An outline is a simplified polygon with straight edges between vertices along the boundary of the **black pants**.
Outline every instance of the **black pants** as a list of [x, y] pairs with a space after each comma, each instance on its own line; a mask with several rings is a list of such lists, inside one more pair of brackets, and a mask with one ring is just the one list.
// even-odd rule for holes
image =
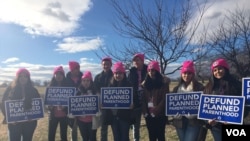
[[21, 122], [13, 124], [8, 124], [9, 134], [9, 140], [12, 141], [22, 141], [20, 140], [27, 141], [32, 141], [33, 135], [35, 130], [37, 126], [37, 120], [32, 120], [34, 121], [29, 121]]
[[150, 141], [165, 141], [165, 128], [166, 122], [167, 120], [165, 116], [157, 117], [153, 117], [149, 116], [145, 118], [146, 122], [147, 130], [148, 128], [149, 137]]
[[83, 141], [96, 141], [96, 134], [97, 130], [93, 130], [92, 127], [92, 122], [83, 122], [78, 120], [78, 122], [77, 120], [78, 125]]
[[57, 117], [51, 117], [49, 120], [49, 126], [48, 141], [55, 141], [55, 136], [58, 124], [60, 124], [60, 133], [61, 141], [67, 141], [67, 132], [68, 122], [67, 117], [55, 118]]

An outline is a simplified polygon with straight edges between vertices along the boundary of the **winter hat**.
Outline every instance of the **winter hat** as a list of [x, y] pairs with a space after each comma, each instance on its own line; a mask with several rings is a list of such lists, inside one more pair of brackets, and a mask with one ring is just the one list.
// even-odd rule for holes
[[152, 61], [148, 64], [147, 71], [148, 71], [152, 69], [156, 70], [156, 71], [160, 72], [160, 70], [159, 63], [156, 61]]
[[193, 61], [184, 61], [182, 66], [181, 73], [190, 72], [194, 74], [195, 72], [194, 64]]
[[226, 61], [227, 60], [222, 59], [218, 59], [212, 63], [211, 70], [213, 71], [215, 67], [221, 66], [229, 70], [229, 67]]
[[62, 66], [58, 66], [54, 68], [54, 70], [53, 74], [57, 74], [55, 73], [59, 72], [63, 73], [63, 76], [65, 74], [64, 70]]
[[132, 60], [135, 61], [133, 60], [137, 57], [144, 62], [144, 54], [140, 53], [138, 53], [134, 55]]
[[91, 80], [92, 81], [93, 81], [91, 72], [89, 71], [85, 71], [83, 75], [82, 74], [82, 79], [87, 78]]
[[92, 81], [93, 81], [92, 75], [90, 71], [85, 71], [83, 75], [82, 74], [82, 79], [87, 78]]
[[108, 57], [104, 57], [103, 59], [102, 57], [102, 62], [105, 61], [110, 61], [112, 64], [112, 58]]
[[69, 61], [69, 67], [70, 71], [71, 71], [77, 68], [78, 70], [80, 67], [80, 66], [78, 62], [73, 61]]
[[29, 77], [30, 77], [30, 72], [25, 68], [21, 68], [17, 70], [19, 71], [16, 72], [16, 77], [19, 77], [20, 73], [24, 73], [23, 72]]
[[118, 62], [116, 63], [115, 63], [113, 67], [113, 71], [114, 73], [119, 72], [125, 73], [125, 68], [122, 62]]

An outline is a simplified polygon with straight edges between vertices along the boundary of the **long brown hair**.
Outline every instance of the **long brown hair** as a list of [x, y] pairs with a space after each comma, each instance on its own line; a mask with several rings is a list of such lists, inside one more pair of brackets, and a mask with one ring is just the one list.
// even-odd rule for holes
[[[20, 86], [19, 79], [19, 75], [17, 75], [14, 80], [10, 83], [10, 87], [13, 88], [18, 87], [16, 86]], [[27, 87], [33, 87], [34, 85], [34, 84], [29, 75], [27, 75], [28, 79], [26, 86]]]

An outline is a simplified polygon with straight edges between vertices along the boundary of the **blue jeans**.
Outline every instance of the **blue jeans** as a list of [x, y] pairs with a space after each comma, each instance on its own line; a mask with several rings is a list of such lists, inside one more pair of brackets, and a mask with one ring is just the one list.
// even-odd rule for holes
[[129, 141], [129, 135], [130, 123], [129, 121], [125, 121], [120, 119], [117, 117], [115, 117], [111, 126], [114, 138], [114, 141]]
[[[221, 128], [215, 127], [213, 127], [209, 130], [211, 130], [212, 135], [214, 139], [214, 141], [221, 141], [222, 139], [222, 132]], [[220, 125], [219, 124], [219, 126], [220, 126]]]
[[206, 136], [206, 132], [203, 131], [207, 129], [204, 129], [203, 124], [199, 123], [201, 122], [195, 121], [198, 119], [192, 119], [182, 118], [182, 124], [183, 124], [182, 128], [176, 128], [176, 130], [178, 137], [180, 141], [198, 141], [203, 140], [206, 138], [203, 136]]
[[21, 122], [13, 124], [8, 124], [9, 134], [9, 141], [32, 141], [33, 135], [37, 125], [37, 121], [35, 120], [31, 121], [29, 121]]
[[140, 127], [141, 121], [142, 109], [140, 108], [136, 108], [138, 109], [134, 109], [133, 113], [135, 114], [135, 123], [132, 125], [133, 129], [133, 133], [134, 141], [139, 141], [140, 137]]
[[177, 134], [180, 141], [196, 141], [198, 137], [200, 129], [203, 128], [199, 125], [196, 126], [188, 125], [184, 128], [176, 128]]

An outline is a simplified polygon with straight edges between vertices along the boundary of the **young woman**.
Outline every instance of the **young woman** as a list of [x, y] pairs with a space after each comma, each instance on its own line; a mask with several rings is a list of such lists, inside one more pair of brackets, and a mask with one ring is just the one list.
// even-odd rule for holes
[[147, 70], [147, 74], [145, 79], [142, 84], [144, 90], [144, 94], [142, 100], [142, 112], [145, 118], [148, 131], [149, 135], [149, 140], [152, 141], [165, 141], [165, 126], [167, 121], [167, 117], [165, 115], [165, 102], [166, 93], [169, 93], [169, 84], [167, 80], [164, 76], [160, 74], [160, 69], [159, 65], [157, 61], [151, 61], [148, 65]]
[[[240, 81], [236, 79], [231, 75], [229, 71], [229, 67], [225, 59], [218, 59], [212, 63], [211, 69], [212, 73], [212, 77], [210, 79], [208, 83], [205, 87], [204, 93], [206, 94], [221, 95], [229, 95], [236, 96], [234, 95], [241, 96], [242, 92], [242, 85]], [[221, 127], [223, 123], [219, 122], [218, 122], [215, 120], [208, 120], [208, 123], [211, 127], [211, 132], [215, 141], [221, 141], [222, 137], [222, 132]]]
[[[129, 134], [130, 124], [130, 120], [132, 109], [133, 108], [131, 104], [131, 109], [106, 109], [106, 114], [102, 116], [105, 123], [110, 123], [112, 129], [114, 140], [115, 141], [129, 141]], [[124, 65], [120, 62], [118, 62], [114, 64], [113, 69], [113, 76], [109, 85], [109, 87], [132, 87], [127, 79], [125, 70]]]
[[[80, 70], [80, 64], [78, 62], [74, 61], [69, 61], [68, 64], [69, 68], [69, 72], [66, 75], [67, 87], [75, 87], [76, 89], [80, 86], [81, 82], [82, 72]], [[71, 130], [71, 140], [73, 141], [77, 141], [78, 139], [78, 129], [75, 117], [70, 115], [68, 115], [68, 124]]]
[[[173, 125], [175, 126], [178, 137], [180, 141], [205, 141], [207, 131], [208, 130], [202, 126], [205, 125], [205, 121], [197, 119], [197, 116], [188, 116], [190, 115], [184, 116], [178, 115], [173, 118]], [[196, 80], [195, 76], [195, 72], [194, 63], [191, 61], [184, 61], [182, 66], [181, 73], [181, 77], [180, 81], [177, 86], [173, 88], [173, 93], [182, 93], [199, 91], [203, 91], [204, 87], [201, 83]]]
[[[86, 115], [77, 117], [77, 121], [83, 141], [96, 141], [96, 135], [97, 129], [100, 125], [100, 117], [98, 116], [87, 115], [85, 116]], [[77, 95], [95, 95], [96, 93], [96, 91], [93, 84], [93, 80], [92, 75], [90, 71], [85, 71], [82, 77], [82, 79], [80, 87], [79, 87]]]
[[[2, 104], [1, 109], [5, 117], [5, 107], [4, 105], [5, 101], [10, 100], [21, 100], [21, 98], [24, 102], [24, 109], [27, 110], [32, 108], [32, 99], [35, 98], [40, 98], [40, 96], [37, 89], [34, 87], [32, 82], [30, 78], [30, 73], [27, 69], [23, 68], [21, 68], [16, 72], [16, 76], [14, 81], [7, 88], [3, 95]], [[27, 141], [32, 141], [33, 135], [35, 130], [37, 126], [37, 120], [28, 120], [30, 121], [25, 121], [13, 123], [9, 123], [8, 125], [9, 135], [9, 141], [22, 141], [20, 140]]]
[[128, 77], [129, 82], [132, 84], [133, 88], [133, 102], [134, 106], [133, 111], [133, 120], [132, 118], [133, 123], [132, 125], [133, 131], [133, 135], [134, 141], [139, 141], [140, 139], [140, 129], [141, 123], [142, 107], [141, 109], [143, 90], [141, 84], [144, 80], [147, 73], [147, 66], [148, 65], [144, 64], [144, 54], [140, 53], [138, 53], [134, 55], [132, 60], [133, 62], [133, 68], [132, 66], [129, 70]]
[[[49, 127], [48, 136], [48, 141], [55, 141], [55, 136], [58, 124], [60, 124], [60, 135], [61, 141], [67, 141], [67, 128], [68, 124], [67, 111], [67, 107], [61, 106], [50, 106], [48, 107], [49, 113], [49, 124], [48, 129]], [[52, 87], [65, 87], [66, 85], [66, 79], [64, 70], [62, 66], [59, 66], [54, 68], [53, 76], [52, 78], [49, 86]]]

